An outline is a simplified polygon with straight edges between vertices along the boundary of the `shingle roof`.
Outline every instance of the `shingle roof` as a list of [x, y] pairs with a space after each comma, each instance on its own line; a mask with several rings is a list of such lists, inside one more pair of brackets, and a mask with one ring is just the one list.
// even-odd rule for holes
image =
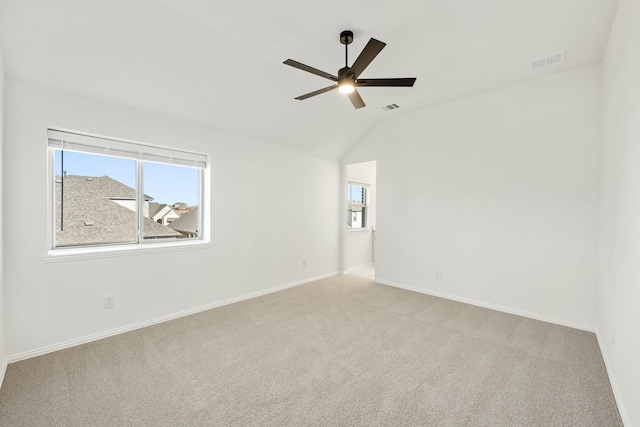
[[195, 206], [188, 212], [182, 215], [177, 219], [167, 226], [171, 228], [180, 232], [185, 233], [197, 234], [198, 230], [198, 206]]
[[[62, 246], [107, 243], [134, 242], [136, 238], [136, 214], [137, 213], [109, 199], [126, 199], [135, 198], [135, 190], [107, 176], [99, 177], [75, 176], [71, 175], [64, 178], [64, 211], [61, 216], [61, 199], [62, 184], [60, 178], [56, 178], [56, 246]], [[143, 218], [144, 238], [179, 237], [180, 233], [163, 226], [147, 218]], [[62, 218], [64, 229], [60, 231]]]
[[[108, 176], [97, 177], [69, 175], [65, 177], [65, 185], [68, 180], [91, 182], [93, 187], [97, 193], [104, 197], [112, 199], [129, 199], [134, 200], [136, 197], [136, 190]], [[154, 199], [153, 198], [145, 194], [144, 198], [149, 201]]]
[[153, 202], [150, 202], [149, 205], [149, 217], [152, 217], [165, 206], [167, 205], [165, 204], [161, 204]]

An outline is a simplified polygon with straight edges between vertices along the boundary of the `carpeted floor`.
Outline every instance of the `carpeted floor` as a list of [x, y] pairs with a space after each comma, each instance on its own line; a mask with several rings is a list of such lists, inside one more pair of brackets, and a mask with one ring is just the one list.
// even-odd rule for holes
[[7, 426], [441, 426], [618, 426], [622, 425], [594, 334], [376, 284], [369, 279], [352, 276], [338, 276], [9, 365], [0, 396], [0, 425]]

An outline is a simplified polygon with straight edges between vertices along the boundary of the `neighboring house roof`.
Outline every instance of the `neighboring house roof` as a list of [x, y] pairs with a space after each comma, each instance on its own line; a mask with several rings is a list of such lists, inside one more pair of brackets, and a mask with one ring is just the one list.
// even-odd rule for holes
[[[127, 199], [133, 194], [135, 199], [135, 190], [109, 177], [92, 177], [71, 175], [64, 178], [64, 213], [60, 216], [62, 185], [60, 177], [56, 177], [56, 246], [126, 242], [136, 241], [136, 213], [110, 199]], [[163, 226], [148, 218], [143, 218], [144, 238], [178, 237], [182, 234]], [[61, 218], [65, 228], [60, 232]]]
[[150, 202], [149, 205], [149, 217], [153, 217], [157, 212], [165, 206], [167, 205], [165, 204], [161, 204], [153, 202]]
[[166, 204], [161, 204], [163, 205], [159, 205], [159, 209], [152, 214], [150, 210], [149, 217], [155, 221], [167, 219], [175, 219], [180, 217], [180, 215], [174, 211], [174, 210], [171, 206]]
[[193, 208], [186, 206], [188, 207], [175, 207], [174, 205], [173, 209], [177, 214], [181, 216], [190, 211]]
[[177, 219], [168, 225], [168, 227], [173, 229], [182, 233], [186, 233], [197, 234], [198, 230], [198, 207], [196, 206], [186, 213], [182, 215]]
[[[134, 200], [136, 197], [136, 190], [108, 176], [97, 177], [83, 176], [70, 175], [65, 178], [65, 185], [69, 179], [76, 180], [84, 180], [87, 182], [91, 182], [94, 189], [102, 196], [111, 199], [129, 199]], [[153, 198], [145, 194], [144, 196], [145, 200], [149, 201], [153, 200]]]

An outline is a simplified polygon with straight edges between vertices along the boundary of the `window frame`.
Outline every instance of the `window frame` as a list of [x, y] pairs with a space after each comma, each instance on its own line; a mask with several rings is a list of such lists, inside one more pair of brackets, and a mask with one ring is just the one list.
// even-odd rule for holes
[[[99, 258], [105, 256], [124, 256], [136, 253], [148, 253], [201, 248], [210, 246], [208, 213], [209, 209], [210, 158], [208, 154], [178, 149], [157, 145], [58, 128], [47, 128], [47, 213], [48, 227], [47, 238], [47, 253], [43, 258], [44, 262], [63, 261], [81, 258]], [[198, 170], [198, 236], [178, 239], [144, 239], [144, 164], [149, 162], [181, 166], [191, 165], [161, 161], [159, 157], [155, 159], [133, 159], [135, 163], [136, 223], [136, 242], [106, 243], [56, 247], [56, 211], [55, 151], [71, 151], [94, 155], [100, 155], [118, 158], [133, 158], [129, 156], [120, 156], [110, 153], [108, 147], [105, 153], [100, 153], [90, 150], [86, 151], [76, 148], [64, 149], [64, 142], [61, 148], [51, 145], [51, 135], [69, 134], [71, 138], [75, 137], [108, 141], [117, 145], [126, 146], [134, 150], [148, 150], [152, 153], [173, 153], [200, 159], [198, 166], [192, 166]]]
[[370, 193], [370, 184], [363, 183], [355, 181], [347, 181], [347, 215], [351, 215], [351, 205], [350, 194], [351, 186], [357, 186], [361, 187], [365, 190], [364, 195], [364, 200], [362, 204], [363, 211], [362, 219], [363, 223], [363, 227], [356, 228], [349, 226], [348, 221], [346, 225], [348, 231], [361, 231], [370, 230], [369, 223], [369, 212], [368, 208]]

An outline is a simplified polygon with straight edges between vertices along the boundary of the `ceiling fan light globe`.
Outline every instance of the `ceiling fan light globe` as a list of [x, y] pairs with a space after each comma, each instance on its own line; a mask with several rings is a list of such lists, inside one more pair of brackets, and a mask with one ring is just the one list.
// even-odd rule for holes
[[338, 86], [338, 89], [341, 93], [346, 94], [352, 93], [355, 89], [352, 83], [346, 82], [348, 83], [343, 83]]

